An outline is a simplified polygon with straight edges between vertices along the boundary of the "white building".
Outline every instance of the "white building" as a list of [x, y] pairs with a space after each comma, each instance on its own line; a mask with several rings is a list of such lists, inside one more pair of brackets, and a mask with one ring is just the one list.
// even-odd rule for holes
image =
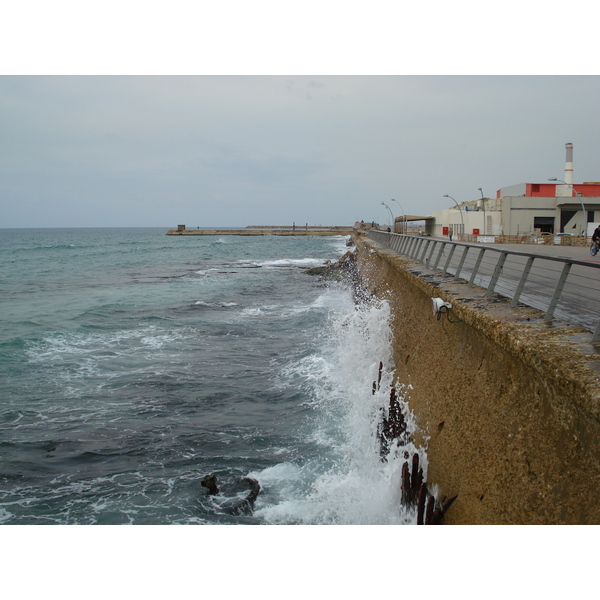
[[589, 235], [600, 221], [600, 182], [586, 182], [579, 184], [573, 184], [573, 166], [572, 157], [573, 145], [566, 143], [567, 155], [564, 180], [549, 181], [544, 183], [524, 183], [500, 189], [494, 199], [486, 198], [464, 202], [453, 207], [436, 211], [427, 220], [426, 232], [437, 237], [447, 235], [451, 226], [456, 240], [461, 234], [518, 236], [545, 233], [569, 233], [575, 235]]

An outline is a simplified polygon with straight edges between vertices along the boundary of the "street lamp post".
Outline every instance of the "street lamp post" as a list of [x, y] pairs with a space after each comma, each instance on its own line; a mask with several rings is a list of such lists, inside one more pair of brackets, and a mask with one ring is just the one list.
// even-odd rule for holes
[[399, 206], [402, 212], [403, 217], [403, 221], [401, 227], [402, 231], [400, 232], [405, 233], [406, 233], [406, 214], [400, 203], [396, 200], [394, 199], [392, 199], [390, 200], [396, 202]]
[[464, 233], [464, 222], [461, 208], [460, 207], [457, 202], [452, 196], [446, 194], [442, 196], [445, 197], [452, 199], [458, 207], [461, 218], [462, 228], [462, 233]]
[[573, 192], [575, 196], [579, 198], [581, 204], [583, 216], [583, 225], [581, 234], [582, 236], [587, 235], [587, 221], [585, 207], [582, 198], [583, 198], [583, 194], [576, 191], [572, 185], [562, 180], [555, 178], [549, 178], [548, 181], [553, 181], [560, 182], [570, 187]]
[[480, 191], [482, 199], [483, 213], [484, 218], [483, 219], [483, 235], [486, 235], [486, 222], [485, 205], [485, 201], [484, 197], [481, 186], [478, 190]]
[[386, 204], [382, 201], [381, 204], [385, 206], [388, 210], [390, 213], [392, 221], [392, 228], [394, 228], [394, 217], [392, 212], [388, 205]]

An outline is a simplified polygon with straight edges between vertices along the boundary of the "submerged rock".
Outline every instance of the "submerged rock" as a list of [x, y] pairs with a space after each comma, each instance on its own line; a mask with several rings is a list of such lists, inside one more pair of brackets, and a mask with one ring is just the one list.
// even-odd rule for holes
[[[250, 493], [244, 498], [235, 498], [227, 499], [219, 505], [220, 509], [232, 515], [252, 514], [255, 501], [260, 491], [260, 485], [256, 479], [245, 477], [242, 481], [249, 483], [251, 487]], [[208, 488], [209, 495], [218, 495], [219, 491], [217, 484], [217, 479], [215, 475], [206, 475], [201, 481], [201, 485]]]

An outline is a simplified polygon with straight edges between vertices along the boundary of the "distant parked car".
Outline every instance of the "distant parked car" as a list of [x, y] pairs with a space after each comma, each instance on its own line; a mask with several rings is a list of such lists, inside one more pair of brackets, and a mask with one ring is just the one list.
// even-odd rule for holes
[[559, 233], [554, 235], [561, 236], [573, 236], [573, 234], [571, 233]]

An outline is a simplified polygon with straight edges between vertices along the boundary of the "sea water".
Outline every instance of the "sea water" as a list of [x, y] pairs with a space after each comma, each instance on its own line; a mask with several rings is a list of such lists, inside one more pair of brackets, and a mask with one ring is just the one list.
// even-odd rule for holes
[[[40, 229], [0, 230], [0, 524], [402, 524], [415, 522], [415, 515], [400, 505], [401, 452], [381, 460], [377, 431], [378, 418], [396, 378], [391, 356], [390, 309], [386, 301], [356, 302], [350, 283], [309, 275], [307, 268], [337, 260], [349, 249], [343, 236], [167, 236], [164, 229]], [[244, 498], [249, 490], [245, 477], [255, 478], [262, 488], [251, 514], [231, 515], [224, 508], [225, 501]], [[221, 493], [211, 496], [200, 481], [208, 474], [216, 475]], [[382, 362], [380, 389], [372, 391]], [[403, 403], [410, 428], [416, 427]], [[418, 450], [426, 470], [426, 455]]]

